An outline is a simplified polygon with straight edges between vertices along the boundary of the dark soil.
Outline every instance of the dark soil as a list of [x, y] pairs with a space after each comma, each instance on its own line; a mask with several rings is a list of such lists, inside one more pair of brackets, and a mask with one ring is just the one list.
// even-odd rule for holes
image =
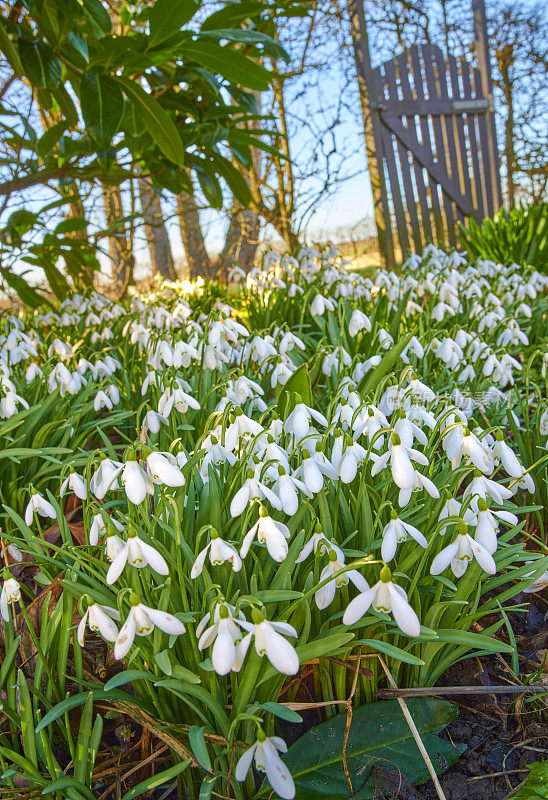
[[[548, 710], [545, 697], [537, 699], [525, 696], [497, 695], [489, 694], [488, 686], [512, 683], [546, 683], [548, 692], [548, 672], [542, 672], [548, 645], [548, 626], [545, 616], [547, 606], [546, 599], [537, 595], [517, 596], [516, 601], [531, 600], [527, 613], [510, 615], [520, 654], [520, 675], [516, 681], [505, 660], [494, 657], [469, 660], [455, 666], [444, 678], [445, 685], [485, 685], [485, 695], [448, 698], [457, 702], [461, 709], [461, 714], [441, 735], [456, 744], [466, 744], [467, 748], [455, 765], [440, 776], [440, 781], [447, 800], [507, 800], [527, 777], [527, 764], [548, 759]], [[410, 787], [409, 793], [395, 793], [392, 797], [404, 800], [437, 800], [436, 788], [431, 782], [419, 788]]]

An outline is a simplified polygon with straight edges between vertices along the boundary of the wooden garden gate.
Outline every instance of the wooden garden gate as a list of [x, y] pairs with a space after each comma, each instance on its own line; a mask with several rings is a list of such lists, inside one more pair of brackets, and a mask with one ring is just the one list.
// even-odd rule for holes
[[393, 266], [399, 254], [395, 251], [398, 244], [403, 258], [411, 249], [419, 253], [428, 241], [443, 248], [457, 246], [457, 224], [471, 217], [478, 221], [493, 214], [501, 205], [501, 192], [487, 47], [484, 4], [482, 0], [473, 0], [478, 67], [474, 67], [466, 60], [444, 55], [439, 48], [429, 43], [414, 46], [375, 68], [371, 68], [362, 0], [350, 0], [349, 4], [361, 92], [369, 167], [373, 191], [379, 243], [387, 265]]

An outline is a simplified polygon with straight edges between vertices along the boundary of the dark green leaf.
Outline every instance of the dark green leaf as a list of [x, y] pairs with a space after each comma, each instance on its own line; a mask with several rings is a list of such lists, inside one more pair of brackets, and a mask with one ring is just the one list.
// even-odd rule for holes
[[183, 166], [185, 159], [185, 151], [176, 126], [166, 110], [149, 94], [138, 84], [126, 79], [119, 78], [118, 80], [128, 100], [137, 106], [138, 112], [141, 116], [149, 133], [164, 155], [174, 163]]
[[199, 40], [189, 42], [183, 49], [188, 57], [212, 72], [221, 75], [231, 82], [255, 90], [267, 90], [272, 75], [262, 66], [238, 51], [225, 46], [223, 47], [214, 42]]
[[[398, 703], [394, 700], [369, 704], [354, 710], [345, 752], [349, 771], [354, 786], [361, 788], [354, 796], [363, 800], [374, 797], [375, 781], [367, 781], [374, 765], [383, 764], [383, 768], [402, 772], [414, 783], [425, 782], [429, 774]], [[296, 785], [296, 800], [341, 800], [348, 797], [349, 790], [343, 766], [342, 756], [347, 717], [344, 713], [308, 731], [289, 749], [285, 762], [292, 774]], [[445, 741], [438, 738], [437, 733], [459, 714], [457, 708], [447, 702], [431, 698], [415, 698], [406, 702], [436, 770], [440, 770], [458, 760], [459, 751]]]
[[150, 12], [149, 18], [150, 30], [150, 46], [152, 47], [166, 40], [179, 31], [181, 27], [190, 21], [198, 9], [200, 4], [194, 0], [156, 0]]
[[45, 43], [37, 40], [29, 41], [21, 39], [19, 42], [19, 52], [23, 68], [29, 80], [34, 86], [39, 87], [53, 89], [57, 88], [61, 82], [62, 72], [62, 65], [60, 60], [49, 46]]
[[124, 111], [124, 97], [119, 84], [108, 76], [87, 72], [81, 76], [80, 95], [82, 113], [87, 130], [92, 137], [104, 146], [108, 146], [115, 134], [121, 121]]

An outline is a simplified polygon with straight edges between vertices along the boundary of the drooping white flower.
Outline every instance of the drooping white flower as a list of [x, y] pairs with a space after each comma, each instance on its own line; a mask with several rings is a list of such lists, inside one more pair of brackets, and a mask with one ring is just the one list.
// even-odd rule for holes
[[108, 458], [102, 458], [100, 463], [90, 482], [90, 489], [98, 500], [103, 500], [108, 490], [114, 490], [118, 488], [118, 479], [123, 468], [123, 464]]
[[313, 551], [315, 554], [318, 549], [321, 554], [333, 550], [340, 561], [344, 562], [344, 554], [337, 544], [329, 540], [321, 530], [321, 527], [317, 524], [315, 533], [313, 535], [303, 547], [295, 563], [300, 563], [306, 559]]
[[[127, 563], [136, 568], [141, 569], [148, 565], [156, 572], [161, 575], [169, 575], [169, 570], [166, 561], [156, 549], [142, 540], [137, 535], [130, 531], [126, 542], [121, 549], [115, 556], [111, 564], [107, 573], [106, 580], [107, 584], [111, 585], [118, 579]], [[108, 536], [107, 542], [113, 538]]]
[[337, 306], [336, 302], [332, 298], [328, 298], [322, 295], [317, 294], [314, 298], [310, 306], [310, 311], [312, 315], [317, 316], [323, 316], [326, 310], [335, 311]]
[[371, 332], [372, 329], [371, 322], [368, 316], [358, 309], [354, 309], [348, 325], [349, 333], [351, 337], [355, 337], [361, 330], [365, 330]]
[[505, 499], [512, 497], [512, 491], [506, 487], [478, 473], [465, 490], [463, 494], [463, 501], [470, 497], [472, 498], [470, 505], [473, 511], [477, 513], [478, 507], [478, 498], [487, 499], [488, 496], [495, 501], [498, 505], [502, 505]]
[[33, 520], [34, 512], [43, 517], [52, 519], [56, 519], [56, 512], [52, 504], [38, 493], [33, 492], [25, 511], [25, 521], [28, 526], [30, 526]]
[[171, 453], [165, 452], [156, 452], [152, 451], [146, 457], [147, 472], [156, 485], [166, 485], [170, 487], [178, 487], [184, 485], [185, 479], [177, 464], [176, 458]]
[[320, 587], [315, 593], [315, 601], [318, 608], [322, 610], [328, 607], [333, 601], [337, 588], [348, 585], [350, 580], [361, 593], [369, 589], [369, 585], [364, 577], [356, 570], [351, 570], [338, 574], [344, 567], [344, 557], [341, 559], [333, 549], [329, 554], [329, 561], [320, 574], [319, 582], [322, 582], [331, 576], [333, 576], [332, 580], [324, 586]]
[[486, 548], [467, 533], [468, 527], [463, 521], [460, 525], [454, 542], [443, 549], [433, 560], [430, 571], [432, 575], [439, 575], [450, 565], [455, 577], [461, 577], [466, 571], [470, 562], [475, 559], [483, 570], [489, 574], [496, 574], [496, 565], [491, 554]]
[[392, 582], [390, 570], [385, 566], [381, 571], [381, 578], [373, 587], [362, 593], [352, 600], [348, 606], [343, 616], [343, 624], [352, 625], [359, 621], [366, 613], [370, 607], [379, 612], [391, 613], [401, 630], [409, 636], [418, 636], [420, 632], [420, 622], [415, 612], [408, 603], [407, 596], [403, 588]]
[[288, 527], [282, 523], [271, 518], [265, 508], [261, 505], [259, 513], [259, 518], [245, 536], [240, 551], [240, 556], [245, 559], [253, 541], [256, 537], [259, 542], [266, 544], [269, 555], [277, 562], [281, 562], [287, 557], [288, 549], [287, 539], [291, 536]]
[[309, 432], [311, 428], [311, 420], [313, 419], [322, 426], [327, 427], [328, 423], [324, 415], [303, 403], [298, 403], [290, 413], [284, 423], [283, 430], [295, 436], [297, 440], [303, 439]]
[[381, 456], [377, 457], [372, 470], [372, 475], [375, 475], [387, 466], [389, 461], [394, 482], [400, 489], [412, 489], [415, 478], [415, 470], [412, 464], [412, 460], [426, 466], [429, 464], [427, 457], [418, 451], [412, 448], [408, 448], [403, 445], [398, 434], [392, 434], [390, 446], [387, 452]]
[[381, 556], [384, 562], [392, 560], [395, 555], [398, 543], [405, 542], [409, 534], [418, 544], [424, 548], [428, 547], [428, 542], [422, 533], [414, 526], [400, 519], [395, 511], [392, 511], [390, 521], [383, 530], [382, 534], [383, 538], [381, 550]]
[[210, 535], [211, 537], [209, 542], [198, 555], [192, 567], [190, 577], [193, 579], [197, 578], [202, 572], [206, 557], [209, 552], [209, 558], [210, 562], [213, 566], [220, 565], [227, 561], [231, 563], [233, 571], [237, 572], [241, 569], [242, 563], [241, 559], [235, 547], [221, 538], [212, 529]]
[[253, 470], [249, 469], [247, 472], [247, 477], [243, 485], [237, 492], [232, 500], [230, 507], [230, 512], [232, 517], [236, 517], [241, 515], [250, 502], [256, 499], [260, 500], [264, 499], [268, 500], [273, 507], [278, 510], [282, 508], [281, 503], [277, 495], [267, 486], [256, 478]]
[[9, 622], [9, 605], [13, 603], [18, 602], [21, 598], [20, 586], [16, 579], [12, 577], [9, 573], [4, 573], [8, 576], [5, 577], [0, 595], [0, 614], [5, 622]]
[[241, 644], [241, 651], [244, 657], [253, 636], [255, 640], [255, 648], [258, 655], [262, 657], [266, 655], [271, 664], [281, 673], [287, 675], [293, 675], [297, 673], [299, 668], [299, 657], [294, 647], [283, 636], [297, 637], [297, 632], [292, 626], [284, 622], [267, 621], [258, 609], [252, 609], [252, 622], [236, 619], [234, 621], [248, 632], [243, 638]]
[[121, 471], [120, 480], [129, 501], [138, 506], [146, 497], [147, 493], [153, 494], [154, 490], [152, 481], [147, 473], [134, 458], [130, 458], [125, 463]]
[[235, 776], [239, 782], [244, 782], [254, 759], [257, 770], [265, 774], [273, 790], [284, 800], [292, 800], [295, 796], [295, 788], [293, 779], [290, 772], [280, 758], [277, 751], [287, 753], [287, 747], [284, 741], [279, 737], [267, 737], [260, 727], [257, 733], [257, 741], [241, 757], [236, 765]]
[[92, 601], [88, 606], [78, 626], [77, 633], [77, 638], [81, 647], [84, 647], [85, 628], [87, 623], [91, 631], [100, 633], [105, 640], [114, 643], [118, 636], [118, 629], [112, 620], [120, 620], [119, 612], [115, 609], [100, 604]]
[[516, 515], [503, 510], [488, 509], [487, 504], [484, 499], [480, 498], [478, 504], [477, 522], [474, 537], [476, 541], [484, 547], [491, 555], [497, 550], [497, 537], [499, 530], [499, 519], [507, 524], [516, 526], [519, 521]]
[[114, 648], [114, 656], [116, 660], [121, 660], [127, 655], [133, 643], [135, 636], [148, 636], [155, 627], [170, 635], [181, 635], [186, 631], [185, 626], [174, 616], [165, 611], [157, 610], [140, 603], [136, 595], [132, 593], [130, 597], [131, 607], [128, 616], [117, 637]]
[[[213, 643], [213, 648], [211, 656], [213, 668], [218, 675], [225, 675], [232, 671], [240, 671], [246, 653], [241, 651], [240, 644], [244, 635], [234, 621], [234, 607], [226, 603], [218, 603], [215, 608], [213, 623], [210, 627], [205, 628], [211, 618], [210, 612], [202, 619], [196, 630], [196, 635], [198, 639], [198, 650], [204, 650]], [[237, 617], [241, 620], [246, 620], [241, 611]]]
[[548, 587], [548, 570], [533, 581], [527, 588], [523, 589], [523, 593], [534, 593], [542, 591]]
[[63, 497], [69, 489], [74, 492], [74, 493], [79, 499], [84, 500], [87, 498], [87, 488], [84, 480], [82, 476], [75, 472], [71, 472], [67, 478], [63, 482], [60, 489], [60, 496]]
[[[107, 532], [107, 523], [101, 513], [98, 512], [93, 515], [89, 533], [89, 543], [95, 547], [98, 543], [99, 537]], [[115, 519], [109, 516], [108, 520], [112, 525], [120, 531], [123, 530], [123, 525]]]

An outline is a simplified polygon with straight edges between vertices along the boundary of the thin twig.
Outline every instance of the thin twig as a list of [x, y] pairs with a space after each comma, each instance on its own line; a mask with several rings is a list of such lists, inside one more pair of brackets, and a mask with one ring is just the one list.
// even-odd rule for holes
[[[424, 760], [440, 800], [447, 800], [437, 776], [436, 772], [429, 755], [423, 743], [418, 730], [403, 698], [398, 695], [397, 700], [401, 708], [417, 746]], [[380, 655], [376, 655], [387, 677], [389, 683], [395, 691], [399, 689], [389, 669]]]
[[399, 689], [382, 689], [377, 691], [377, 697], [381, 699], [408, 697], [459, 695], [519, 694], [548, 692], [548, 684], [535, 684], [524, 686], [505, 685], [497, 686], [470, 686], [434, 687]]

